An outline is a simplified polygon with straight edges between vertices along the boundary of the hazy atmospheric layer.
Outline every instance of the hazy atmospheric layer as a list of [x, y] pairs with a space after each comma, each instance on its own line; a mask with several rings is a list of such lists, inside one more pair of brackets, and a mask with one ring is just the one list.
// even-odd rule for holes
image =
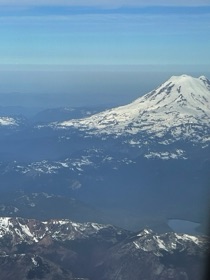
[[[1, 104], [8, 104], [2, 96], [9, 93], [17, 93], [28, 94], [26, 98], [13, 95], [7, 99], [15, 105], [26, 104], [49, 103], [49, 106], [61, 105], [58, 96], [70, 105], [92, 102], [99, 103], [107, 103], [121, 99], [124, 104], [135, 98], [141, 94], [150, 90], [159, 82], [168, 78], [171, 74], [179, 75], [184, 72], [195, 76], [208, 75], [210, 52], [209, 40], [210, 8], [209, 1], [129, 1], [125, 0], [117, 1], [80, 1], [25, 1], [0, 1], [1, 44], [0, 51], [0, 86]], [[39, 96], [36, 100], [29, 97], [33, 94], [49, 94], [51, 98], [43, 98]], [[136, 70], [134, 66], [140, 67]]]

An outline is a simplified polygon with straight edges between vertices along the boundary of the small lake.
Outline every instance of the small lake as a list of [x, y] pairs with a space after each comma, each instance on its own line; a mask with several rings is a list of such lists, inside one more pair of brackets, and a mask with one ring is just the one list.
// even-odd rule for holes
[[201, 225], [198, 223], [193, 222], [185, 220], [173, 219], [169, 219], [168, 222], [168, 226], [175, 232], [180, 233], [193, 234], [195, 235], [200, 233], [196, 231], [197, 227]]

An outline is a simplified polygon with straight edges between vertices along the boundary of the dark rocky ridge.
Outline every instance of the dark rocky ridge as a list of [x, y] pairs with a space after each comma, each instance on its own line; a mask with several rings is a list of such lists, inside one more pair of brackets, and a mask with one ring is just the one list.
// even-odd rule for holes
[[[148, 228], [137, 233], [129, 232], [112, 226], [93, 223], [85, 223], [81, 224], [75, 223], [69, 220], [51, 220], [43, 222], [36, 220], [31, 220], [19, 218], [0, 218], [0, 279], [69, 279], [110, 280], [114, 279], [118, 280], [135, 279], [156, 280], [164, 280], [168, 279], [181, 280], [185, 279], [192, 280], [200, 280], [204, 271], [204, 265], [209, 248], [209, 239], [206, 237], [197, 237], [184, 234], [169, 233], [161, 234], [156, 234]], [[14, 278], [18, 271], [18, 278]]]

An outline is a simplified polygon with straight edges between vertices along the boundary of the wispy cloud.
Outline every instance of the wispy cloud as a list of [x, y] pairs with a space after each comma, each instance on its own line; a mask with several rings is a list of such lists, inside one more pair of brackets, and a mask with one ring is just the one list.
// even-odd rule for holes
[[169, 14], [165, 13], [164, 15], [160, 14], [106, 14], [102, 15], [96, 14], [92, 15], [88, 14], [84, 15], [79, 14], [71, 16], [67, 15], [51, 15], [43, 16], [39, 15], [13, 16], [6, 16], [0, 17], [0, 23], [2, 27], [1, 33], [5, 29], [13, 33], [13, 29], [24, 33], [30, 29], [30, 33], [37, 32], [42, 35], [45, 31], [49, 34], [57, 34], [57, 36], [78, 32], [99, 32], [97, 33], [105, 32], [121, 34], [125, 33], [130, 34], [148, 34], [148, 36], [160, 34], [170, 35], [181, 34], [205, 34], [207, 39], [208, 37], [210, 25], [209, 18], [210, 13], [201, 16], [197, 14], [190, 14], [186, 15], [178, 14]]
[[193, 62], [202, 64], [208, 60], [209, 56], [210, 1], [194, 0], [119, 0], [75, 0], [71, 1], [65, 0], [0, 0], [0, 22], [1, 26], [0, 33], [1, 42], [0, 47], [0, 59], [2, 63], [37, 64], [37, 63], [56, 64], [130, 64], [164, 63], [189, 63]]
[[178, 6], [174, 7], [170, 6], [135, 6], [107, 7], [105, 8], [93, 6], [26, 6], [0, 6], [0, 18], [11, 17], [17, 17], [21, 18], [26, 17], [47, 17], [51, 16], [56, 17], [62, 16], [63, 17], [69, 17], [81, 15], [84, 16], [92, 15], [91, 16], [97, 15], [101, 16], [112, 15], [116, 16], [125, 15], [129, 15], [133, 16], [138, 15], [142, 16], [147, 15], [159, 15], [163, 16], [174, 15], [203, 15], [210, 15], [210, 6], [201, 6], [197, 7], [191, 6]]
[[208, 0], [114, 0], [116, 1], [110, 0], [99, 0], [101, 1], [95, 0], [29, 0], [0, 0], [0, 5], [9, 6], [11, 5], [16, 6], [43, 6], [48, 5], [53, 6], [51, 5], [62, 6], [86, 6], [109, 7], [132, 6], [208, 6], [210, 5], [210, 1]]

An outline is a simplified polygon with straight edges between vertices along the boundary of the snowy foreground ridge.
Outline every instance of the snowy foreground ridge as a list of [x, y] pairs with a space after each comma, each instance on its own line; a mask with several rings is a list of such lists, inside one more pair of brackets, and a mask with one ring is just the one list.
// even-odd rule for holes
[[[103, 231], [109, 232], [119, 237], [124, 234], [122, 230], [111, 225], [105, 225], [94, 223], [76, 223], [66, 219], [64, 220], [57, 220], [41, 221], [29, 219], [6, 217], [0, 217], [0, 237], [1, 239], [10, 237], [10, 240], [13, 240], [13, 245], [25, 242], [29, 244], [40, 242], [50, 237], [54, 240], [62, 241], [88, 238], [91, 236], [96, 236], [99, 234], [103, 235]], [[201, 247], [205, 245], [202, 237], [197, 237], [185, 234], [167, 233], [158, 235], [149, 229], [145, 229], [135, 235], [133, 243], [134, 248], [146, 251], [152, 251], [156, 254], [162, 254], [159, 250], [170, 251], [179, 248], [185, 249], [189, 242], [195, 246]]]
[[0, 217], [0, 238], [3, 238], [8, 235], [13, 237], [12, 239], [18, 243], [27, 242], [30, 244], [34, 242], [39, 242], [45, 237], [49, 236], [55, 240], [73, 240], [77, 238], [81, 238], [81, 239], [86, 237], [86, 235], [91, 235], [96, 233], [102, 229], [113, 226], [109, 225], [102, 225], [94, 223], [75, 223], [69, 220], [58, 220], [40, 221], [20, 218], [8, 217]]
[[140, 132], [147, 132], [154, 133], [159, 137], [164, 136], [172, 127], [174, 136], [179, 136], [182, 132], [182, 125], [188, 125], [188, 127], [185, 131], [186, 138], [193, 130], [193, 126], [199, 127], [201, 125], [205, 125], [210, 126], [210, 82], [207, 78], [203, 76], [196, 78], [186, 75], [180, 76], [173, 76], [167, 81], [154, 90], [127, 105], [108, 110], [83, 119], [76, 119], [56, 124], [59, 128], [70, 127], [74, 127], [88, 132], [91, 134], [116, 134], [114, 135], [131, 134], [135, 135]]
[[0, 219], [0, 264], [1, 270], [0, 279], [16, 280], [29, 279], [44, 279], [49, 280], [53, 279], [86, 280], [106, 280], [119, 279], [123, 280], [132, 279], [141, 279], [143, 274], [145, 279], [151, 280], [174, 279], [178, 280], [183, 279], [201, 280], [201, 269], [203, 269], [203, 262], [209, 245], [209, 241], [207, 237], [198, 236], [198, 237], [185, 234], [177, 234], [173, 232], [161, 234], [155, 234], [151, 229], [145, 229], [136, 233], [128, 231], [109, 225], [103, 225], [95, 223], [76, 223], [69, 220], [51, 220], [43, 222], [32, 219], [28, 219], [4, 217]]

